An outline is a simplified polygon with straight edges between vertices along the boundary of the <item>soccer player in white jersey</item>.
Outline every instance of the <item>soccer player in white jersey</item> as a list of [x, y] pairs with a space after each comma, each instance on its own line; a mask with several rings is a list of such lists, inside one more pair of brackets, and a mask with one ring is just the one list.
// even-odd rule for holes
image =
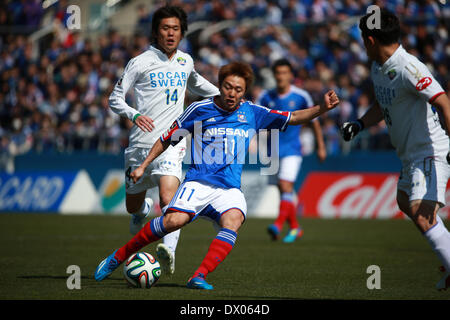
[[397, 189], [397, 202], [401, 210], [409, 216], [434, 250], [444, 266], [446, 273], [436, 286], [440, 290], [450, 287], [450, 234], [441, 219], [437, 214], [439, 208], [445, 206], [445, 190], [450, 174], [450, 165], [448, 161], [449, 141], [448, 128], [450, 128], [450, 102], [444, 91], [425, 65], [399, 45], [400, 29], [399, 20], [395, 15], [384, 9], [381, 12], [381, 28], [370, 29], [367, 24], [369, 14], [360, 19], [360, 27], [368, 57], [372, 60], [371, 77], [374, 85], [376, 100], [366, 114], [356, 121], [342, 124], [341, 130], [344, 140], [349, 141], [360, 131], [385, 119], [392, 143], [402, 163], [402, 168]]
[[[152, 43], [149, 49], [129, 61], [121, 77], [118, 81], [109, 99], [111, 109], [118, 114], [131, 120], [135, 124], [131, 129], [129, 140], [129, 146], [125, 151], [126, 191], [126, 209], [132, 216], [130, 223], [130, 232], [135, 235], [146, 222], [152, 208], [153, 202], [151, 198], [146, 198], [146, 191], [158, 185], [160, 205], [164, 213], [180, 183], [182, 172], [182, 161], [185, 154], [185, 142], [169, 148], [148, 167], [143, 178], [135, 184], [129, 175], [145, 160], [149, 150], [171, 123], [183, 112], [186, 88], [198, 96], [207, 97], [219, 94], [218, 89], [195, 71], [193, 60], [191, 56], [177, 49], [187, 29], [187, 15], [180, 7], [166, 5], [160, 8], [154, 13], [152, 21]], [[157, 246], [157, 254], [165, 273], [173, 274], [175, 266], [175, 251], [179, 236], [179, 230], [164, 237], [163, 242]], [[135, 108], [128, 105], [124, 100], [129, 88], [133, 88], [136, 102]]]
[[240, 188], [242, 170], [250, 140], [261, 129], [285, 130], [288, 125], [297, 125], [305, 123], [336, 106], [340, 102], [333, 90], [324, 95], [324, 105], [291, 112], [287, 111], [274, 110], [242, 100], [246, 91], [250, 88], [253, 78], [252, 68], [245, 63], [233, 62], [222, 67], [219, 72], [219, 80], [220, 96], [193, 103], [172, 125], [153, 146], [145, 161], [131, 175], [134, 181], [141, 179], [147, 167], [163, 152], [171, 145], [175, 145], [185, 136], [192, 132], [192, 161], [183, 183], [177, 191], [164, 215], [148, 222], [132, 239], [101, 262], [95, 271], [95, 280], [100, 281], [107, 277], [124, 261], [132, 254], [152, 242], [156, 241], [169, 232], [173, 232], [199, 217], [204, 217], [212, 220], [220, 226], [220, 230], [212, 242], [204, 259], [187, 284], [187, 288], [212, 290], [213, 286], [204, 280], [230, 253], [235, 243], [238, 231], [246, 217], [246, 201]]
[[[285, 131], [279, 134], [278, 154], [271, 157], [277, 156], [279, 160], [279, 170], [277, 174], [269, 177], [269, 183], [277, 185], [279, 190], [280, 198], [279, 211], [277, 219], [269, 226], [267, 230], [273, 240], [277, 240], [285, 222], [287, 221], [289, 225], [289, 231], [282, 241], [286, 243], [291, 243], [303, 235], [303, 230], [300, 226], [297, 219], [297, 210], [295, 204], [295, 198], [294, 185], [302, 163], [302, 156], [300, 138], [300, 132], [301, 126], [291, 126]], [[285, 111], [290, 111], [299, 110], [311, 107], [314, 105], [311, 97], [308, 92], [293, 85], [294, 73], [293, 67], [287, 59], [281, 59], [274, 62], [272, 66], [272, 70], [276, 83], [276, 88], [262, 92], [257, 102], [259, 104]], [[320, 161], [324, 161], [326, 157], [326, 149], [320, 124], [317, 118], [311, 123], [317, 144], [317, 154]], [[271, 146], [267, 148], [271, 151]]]

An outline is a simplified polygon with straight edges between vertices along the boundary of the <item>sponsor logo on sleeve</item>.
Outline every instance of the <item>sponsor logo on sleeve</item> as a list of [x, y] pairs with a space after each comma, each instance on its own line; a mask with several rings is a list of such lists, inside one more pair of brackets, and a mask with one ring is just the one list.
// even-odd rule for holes
[[421, 79], [420, 79], [416, 85], [416, 90], [421, 91], [422, 91], [428, 87], [432, 82], [432, 79], [429, 77], [425, 77]]

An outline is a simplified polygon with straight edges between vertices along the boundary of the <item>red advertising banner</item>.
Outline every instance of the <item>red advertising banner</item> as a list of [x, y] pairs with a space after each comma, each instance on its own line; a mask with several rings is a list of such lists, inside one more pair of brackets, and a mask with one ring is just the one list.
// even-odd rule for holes
[[[380, 173], [347, 173], [325, 172], [312, 172], [307, 176], [298, 193], [298, 202], [302, 207], [303, 217], [338, 218], [403, 218], [406, 216], [399, 210], [396, 200], [398, 174]], [[440, 217], [450, 219], [450, 206], [446, 206], [439, 211]], [[446, 202], [450, 205], [450, 182], [447, 186], [446, 197]]]

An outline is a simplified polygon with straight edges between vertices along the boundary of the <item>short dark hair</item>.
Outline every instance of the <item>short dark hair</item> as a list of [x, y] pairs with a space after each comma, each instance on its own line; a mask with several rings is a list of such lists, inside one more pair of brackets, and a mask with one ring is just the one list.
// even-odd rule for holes
[[175, 17], [179, 19], [181, 28], [182, 35], [184, 36], [188, 28], [187, 15], [185, 11], [181, 7], [177, 6], [171, 6], [167, 4], [166, 5], [157, 9], [153, 15], [152, 20], [152, 41], [156, 43], [158, 29], [162, 19]]
[[277, 68], [281, 66], [288, 66], [291, 72], [294, 73], [294, 70], [292, 64], [287, 59], [283, 58], [282, 59], [276, 60], [272, 65], [271, 69], [273, 73], [275, 73]]
[[370, 35], [371, 36], [376, 39], [383, 45], [388, 45], [399, 42], [400, 34], [401, 33], [399, 19], [391, 12], [384, 8], [380, 10], [380, 28], [369, 29], [367, 22], [368, 20], [374, 13], [367, 14], [360, 19], [359, 27], [362, 33], [362, 37], [367, 39]]
[[245, 81], [246, 85], [246, 93], [251, 86], [253, 82], [254, 76], [253, 70], [249, 64], [242, 62], [235, 61], [223, 66], [220, 68], [218, 78], [219, 82], [219, 86], [221, 86], [225, 78], [231, 75], [242, 77]]

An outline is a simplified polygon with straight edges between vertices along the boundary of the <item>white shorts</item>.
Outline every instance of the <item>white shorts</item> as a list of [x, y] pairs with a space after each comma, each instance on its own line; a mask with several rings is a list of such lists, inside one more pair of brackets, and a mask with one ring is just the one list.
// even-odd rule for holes
[[409, 201], [418, 200], [428, 200], [438, 202], [441, 207], [445, 206], [445, 195], [447, 182], [450, 177], [450, 165], [445, 161], [432, 157], [427, 157], [420, 160], [416, 160], [409, 165], [403, 167], [398, 182], [398, 190], [404, 191], [409, 197]]
[[231, 209], [237, 209], [241, 211], [245, 219], [246, 218], [247, 208], [246, 201], [242, 191], [236, 188], [226, 189], [209, 185], [196, 181], [188, 181], [181, 184], [172, 200], [169, 204], [166, 212], [169, 210], [184, 212], [190, 214], [192, 221], [199, 217], [208, 219], [218, 223], [223, 213]]
[[125, 177], [126, 193], [131, 194], [136, 194], [158, 186], [159, 180], [161, 176], [176, 176], [181, 182], [182, 174], [182, 163], [185, 153], [185, 146], [169, 146], [169, 148], [158, 157], [147, 167], [143, 176], [135, 184], [129, 176], [135, 169], [141, 165], [147, 156], [150, 150], [149, 148], [144, 148], [130, 147], [126, 149], [124, 153], [125, 163]]
[[300, 170], [302, 162], [302, 156], [294, 155], [291, 156], [287, 156], [279, 159], [279, 167], [278, 174], [269, 176], [269, 184], [278, 184], [278, 180], [282, 180], [290, 182], [295, 182], [298, 174]]

